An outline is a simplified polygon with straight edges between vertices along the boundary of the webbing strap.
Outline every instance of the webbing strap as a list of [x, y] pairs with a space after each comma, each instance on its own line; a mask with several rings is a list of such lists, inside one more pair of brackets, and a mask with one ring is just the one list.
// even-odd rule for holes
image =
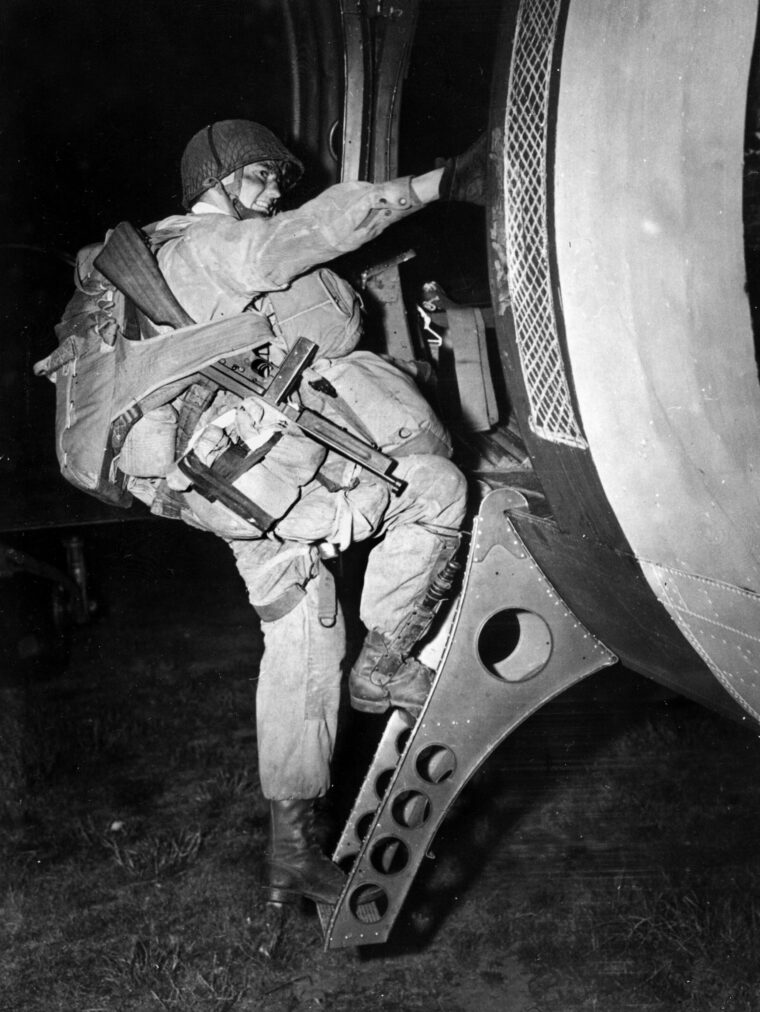
[[170, 488], [165, 479], [160, 479], [153, 502], [150, 507], [150, 512], [154, 515], [168, 519], [178, 520], [182, 518], [183, 498], [181, 493]]
[[181, 456], [187, 448], [190, 438], [194, 431], [202, 414], [210, 404], [218, 389], [204, 383], [193, 383], [184, 394], [179, 414], [175, 451], [177, 457]]
[[262, 605], [255, 605], [254, 608], [262, 622], [271, 622], [283, 617], [293, 610], [303, 599], [306, 594], [305, 586], [295, 584], [272, 602]]
[[216, 458], [211, 467], [214, 473], [221, 479], [227, 482], [232, 483], [246, 473], [254, 466], [265, 458], [274, 445], [283, 437], [282, 431], [276, 431], [261, 445], [249, 452], [244, 444], [234, 443]]
[[319, 560], [316, 577], [309, 576], [303, 584], [293, 585], [271, 603], [253, 606], [262, 622], [270, 622], [282, 618], [296, 608], [306, 595], [306, 588], [312, 579], [317, 579], [317, 608], [319, 623], [326, 628], [334, 627], [337, 617], [337, 596], [334, 576], [322, 560]]
[[332, 571], [320, 560], [318, 574], [318, 615], [320, 624], [326, 628], [334, 627], [337, 617], [337, 598], [335, 581]]
[[341, 491], [350, 491], [357, 487], [359, 483], [358, 477], [353, 478], [348, 485], [342, 484], [334, 481], [328, 477], [320, 470], [315, 476], [315, 480], [331, 493], [335, 493]]
[[248, 523], [263, 533], [275, 525], [276, 519], [231, 483], [217, 476], [212, 467], [208, 467], [197, 455], [193, 449], [177, 460], [177, 467], [190, 481], [196, 492], [213, 504], [217, 500]]

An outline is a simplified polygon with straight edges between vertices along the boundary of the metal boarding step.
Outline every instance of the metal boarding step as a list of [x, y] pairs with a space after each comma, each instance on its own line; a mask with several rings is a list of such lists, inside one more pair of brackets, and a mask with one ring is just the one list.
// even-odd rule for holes
[[347, 883], [336, 907], [319, 907], [326, 950], [386, 942], [420, 864], [444, 818], [464, 786], [493, 750], [525, 719], [560, 692], [618, 659], [579, 622], [534, 562], [509, 519], [509, 510], [525, 508], [526, 500], [516, 491], [504, 487], [487, 493], [476, 518], [461, 592], [443, 630], [443, 639], [434, 687], [416, 723], [402, 710], [393, 711], [332, 859], [347, 871]]

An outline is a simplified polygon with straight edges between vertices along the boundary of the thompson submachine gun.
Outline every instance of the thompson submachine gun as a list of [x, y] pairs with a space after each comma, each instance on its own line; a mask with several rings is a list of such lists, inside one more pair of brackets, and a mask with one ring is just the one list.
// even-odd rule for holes
[[[245, 398], [252, 397], [275, 409], [312, 439], [364, 468], [389, 484], [395, 495], [403, 491], [405, 483], [391, 474], [398, 462], [375, 446], [292, 399], [303, 372], [316, 355], [317, 344], [300, 337], [279, 368], [271, 377], [263, 378], [252, 369], [220, 360], [199, 370], [198, 374], [216, 386]], [[122, 222], [111, 232], [105, 245], [95, 260], [95, 266], [113, 284], [154, 324], [171, 326], [178, 330], [195, 323], [171, 291], [143, 234], [129, 222]], [[237, 512], [251, 512], [251, 501], [231, 486], [229, 475], [224, 482], [213, 476], [208, 468], [191, 453], [183, 457], [181, 469], [207, 498], [218, 498]], [[269, 515], [259, 512], [246, 518], [266, 530], [273, 522]]]

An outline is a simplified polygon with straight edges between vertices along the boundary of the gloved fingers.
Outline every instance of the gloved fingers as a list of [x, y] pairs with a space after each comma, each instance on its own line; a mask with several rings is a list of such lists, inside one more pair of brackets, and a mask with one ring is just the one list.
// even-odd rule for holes
[[445, 162], [439, 190], [441, 200], [465, 201], [483, 206], [486, 201], [486, 189], [489, 146], [489, 132], [484, 132], [465, 152]]

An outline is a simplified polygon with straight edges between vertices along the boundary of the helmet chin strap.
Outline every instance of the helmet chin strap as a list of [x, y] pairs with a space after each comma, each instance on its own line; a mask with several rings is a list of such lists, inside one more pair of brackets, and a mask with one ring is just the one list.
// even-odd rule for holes
[[268, 213], [254, 208], [249, 208], [240, 201], [239, 196], [242, 187], [243, 175], [243, 169], [242, 167], [235, 170], [233, 180], [225, 192], [228, 193], [229, 199], [233, 207], [235, 213], [240, 220], [250, 219], [264, 217], [269, 217], [273, 212], [273, 208]]
[[242, 185], [242, 168], [238, 168], [234, 173], [232, 183], [225, 187], [224, 182], [219, 182], [224, 191], [229, 203], [232, 208], [235, 215], [240, 221], [247, 217], [246, 211], [248, 210], [240, 201], [239, 196]]
[[240, 220], [269, 216], [262, 211], [247, 207], [239, 200], [239, 194], [242, 184], [242, 168], [235, 171], [233, 182], [227, 187], [219, 177], [208, 177], [208, 189], [213, 189], [221, 198], [228, 213]]
[[239, 220], [269, 216], [262, 212], [247, 207], [238, 199], [242, 187], [243, 173], [243, 166], [234, 170], [233, 178], [228, 190], [221, 177], [223, 166], [214, 139], [214, 124], [212, 123], [206, 128], [208, 145], [217, 167], [217, 175], [208, 177], [204, 181], [205, 189], [213, 189], [220, 197], [227, 212]]
[[263, 211], [247, 207], [240, 202], [239, 198], [235, 196], [232, 198], [232, 202], [235, 212], [240, 220], [264, 217], [270, 217], [272, 212], [267, 213]]
[[212, 191], [219, 197], [225, 209], [230, 215], [239, 219], [241, 218], [240, 210], [242, 206], [236, 196], [231, 196], [224, 184], [218, 177], [209, 177], [204, 180], [204, 192]]

